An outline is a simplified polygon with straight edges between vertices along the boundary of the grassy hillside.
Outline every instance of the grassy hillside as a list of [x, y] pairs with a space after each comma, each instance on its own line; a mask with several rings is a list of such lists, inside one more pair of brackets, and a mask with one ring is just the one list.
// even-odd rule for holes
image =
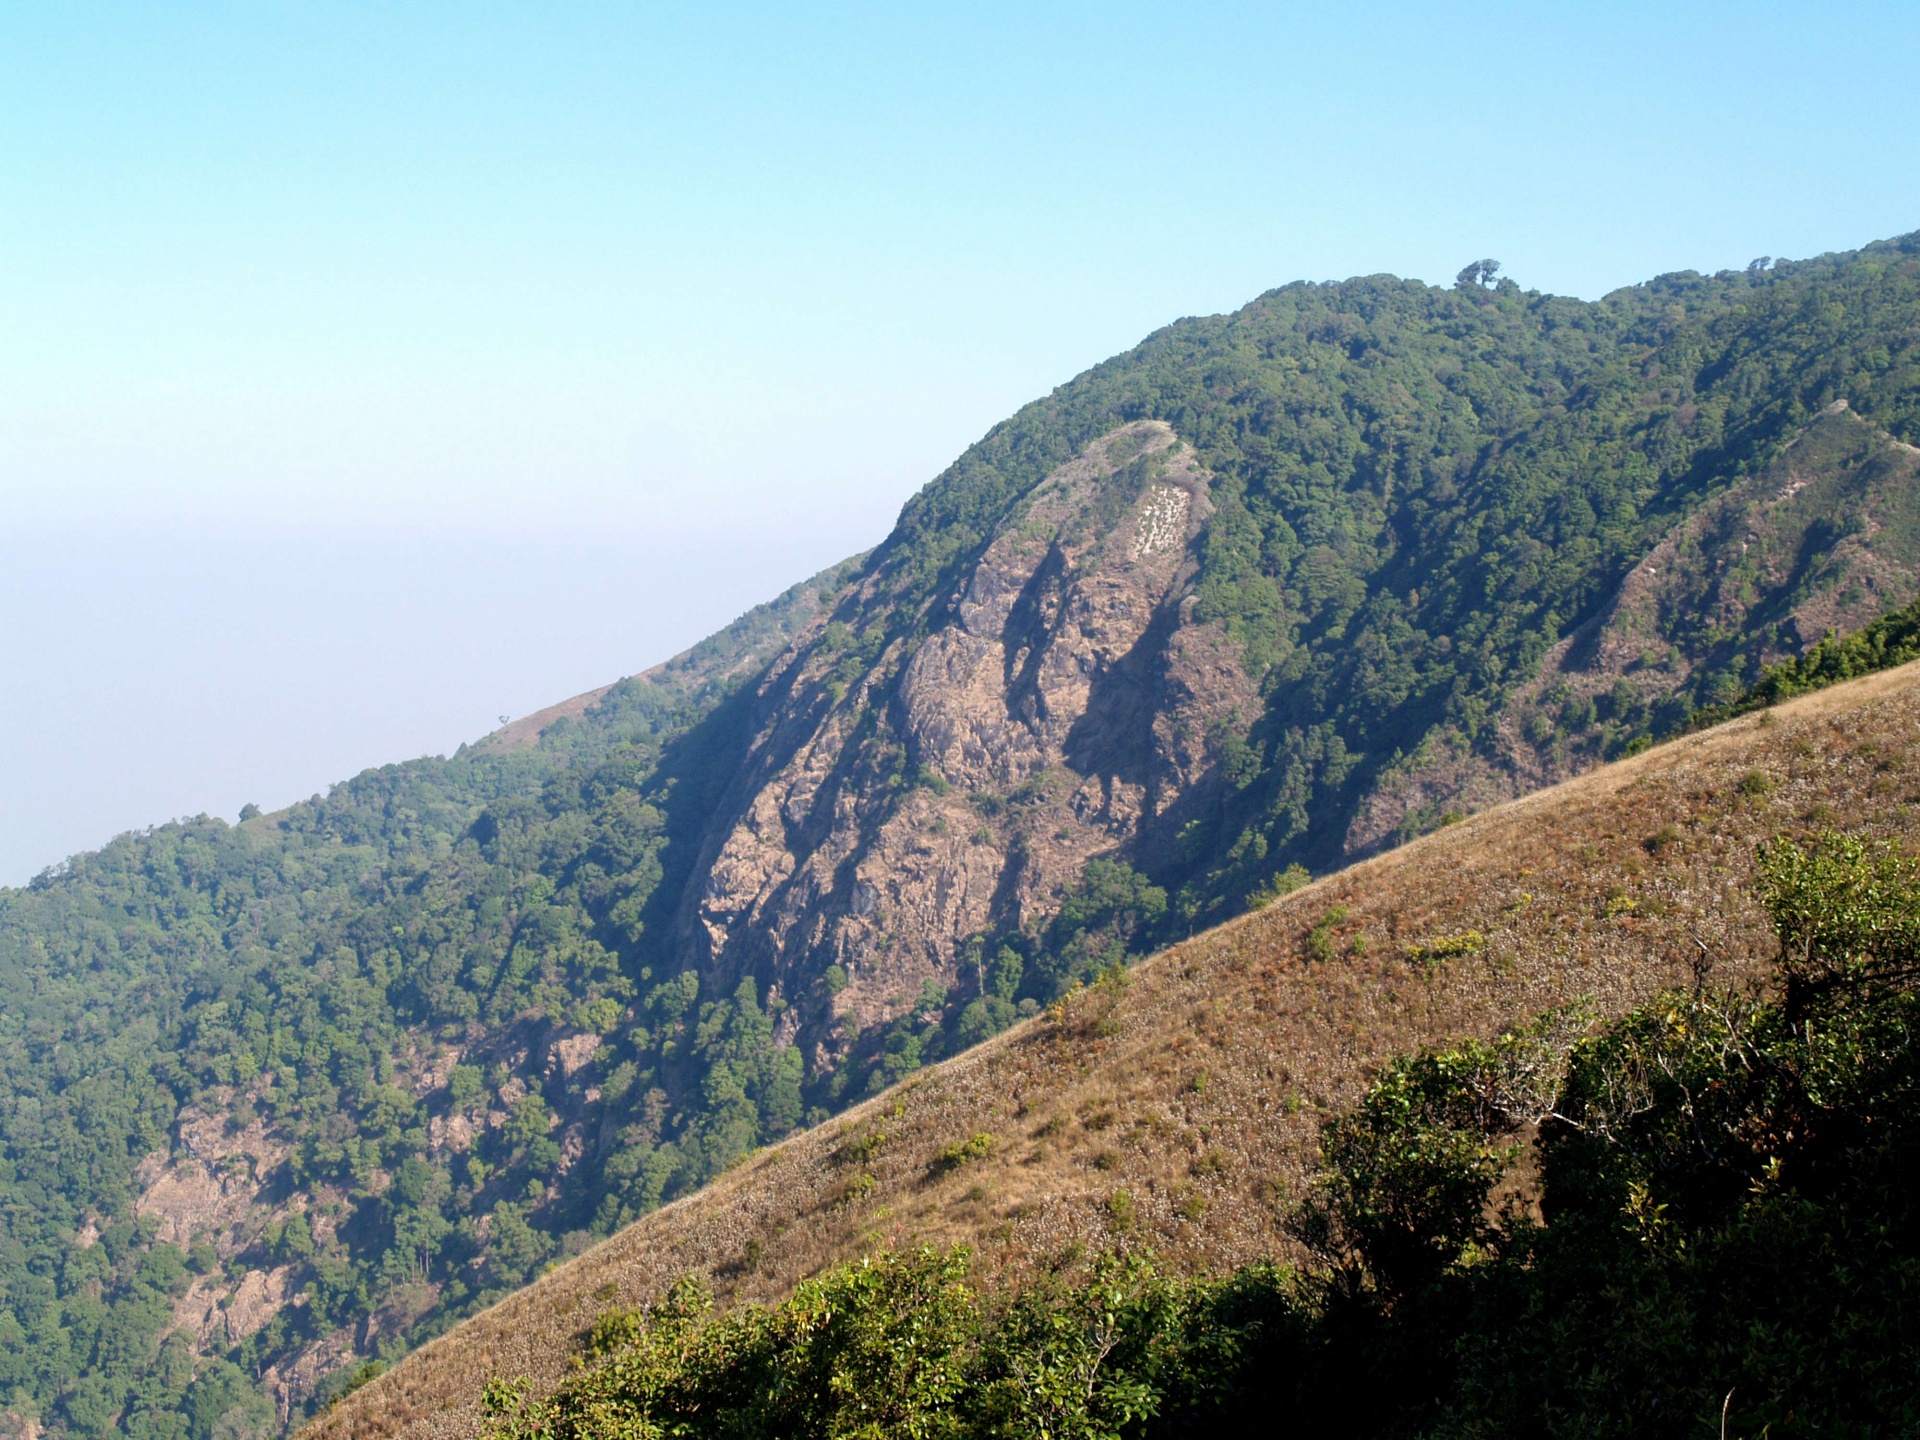
[[684, 1274], [707, 1275], [723, 1303], [775, 1298], [824, 1267], [877, 1248], [964, 1242], [979, 1250], [978, 1276], [1037, 1274], [1073, 1246], [1150, 1245], [1176, 1270], [1213, 1273], [1289, 1249], [1282, 1223], [1318, 1166], [1321, 1122], [1355, 1104], [1379, 1066], [1420, 1046], [1493, 1035], [1577, 994], [1615, 1016], [1671, 984], [1755, 985], [1770, 975], [1775, 943], [1752, 882], [1757, 843], [1834, 828], [1913, 845], [1920, 837], [1920, 753], [1913, 727], [1920, 668], [1907, 665], [1746, 716], [1481, 815], [1331, 877], [1167, 951], [1012, 1032], [741, 1165], [701, 1192], [652, 1215], [427, 1347], [314, 1422], [315, 1437], [473, 1435], [487, 1378], [522, 1374], [550, 1387], [600, 1313], [655, 1301]]
[[[381, 768], [283, 812], [231, 826], [203, 818], [124, 837], [0, 896], [0, 1409], [59, 1434], [198, 1440], [295, 1421], [367, 1358], [391, 1359], [770, 1144], [1052, 1005], [1095, 972], [1266, 902], [1302, 877], [1615, 755], [1748, 686], [1763, 667], [1920, 593], [1913, 442], [1920, 437], [1920, 236], [1739, 273], [1670, 275], [1589, 303], [1523, 291], [1478, 269], [1446, 289], [1385, 277], [1275, 289], [1235, 313], [1175, 323], [1011, 416], [924, 488], [877, 550], [794, 590], [683, 658], [444, 758]], [[1405, 912], [1397, 931], [1359, 906], [1312, 944], [1390, 968], [1403, 947], [1485, 925]], [[1167, 1207], [1205, 1208], [1191, 1244], [1260, 1231], [1258, 1207], [1209, 1201], [1205, 1167]], [[1160, 1132], [1141, 1132], [1086, 1183], [1110, 1197]], [[831, 1224], [879, 1224], [854, 1205]]]

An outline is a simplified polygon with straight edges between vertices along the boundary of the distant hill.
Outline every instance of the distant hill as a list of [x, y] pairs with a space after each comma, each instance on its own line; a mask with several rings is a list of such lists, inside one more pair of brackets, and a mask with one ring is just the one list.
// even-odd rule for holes
[[231, 827], [206, 817], [123, 837], [0, 896], [0, 1409], [64, 1435], [241, 1433], [298, 1419], [371, 1358], [386, 1361], [770, 1144], [1036, 1014], [1103, 970], [1245, 912], [1320, 874], [1626, 752], [1741, 694], [1766, 666], [1920, 595], [1913, 443], [1920, 438], [1920, 235], [1845, 254], [1709, 276], [1681, 272], [1587, 303], [1481, 283], [1482, 267], [1445, 289], [1384, 277], [1278, 288], [1232, 314], [1177, 322], [1001, 423], [914, 498], [880, 547], [798, 587], [682, 657], [440, 758], [375, 769], [305, 803]]
[[526, 1374], [544, 1388], [564, 1374], [586, 1328], [604, 1311], [654, 1302], [683, 1274], [709, 1276], [722, 1303], [775, 1298], [824, 1267], [882, 1246], [971, 1244], [987, 1276], [1033, 1275], [1073, 1246], [1147, 1245], [1182, 1270], [1216, 1273], [1273, 1254], [1297, 1254], [1280, 1224], [1316, 1166], [1320, 1122], [1351, 1105], [1382, 1062], [1422, 1046], [1491, 1035], [1581, 994], [1615, 1016], [1667, 985], [1750, 985], [1768, 973], [1776, 946], [1752, 886], [1756, 843], [1828, 828], [1920, 843], [1920, 665], [1907, 665], [1745, 717], [1506, 805], [1336, 875], [1142, 962], [1124, 987], [1097, 985], [1058, 1009], [743, 1164], [697, 1194], [659, 1211], [428, 1346], [312, 1424], [308, 1436], [432, 1440], [477, 1434], [483, 1381]]

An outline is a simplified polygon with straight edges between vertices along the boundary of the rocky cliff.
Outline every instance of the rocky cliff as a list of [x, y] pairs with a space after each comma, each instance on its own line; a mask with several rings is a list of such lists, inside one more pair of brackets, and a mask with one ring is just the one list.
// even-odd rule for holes
[[1196, 542], [1211, 512], [1208, 474], [1165, 422], [1141, 421], [1111, 431], [1051, 473], [1003, 521], [954, 589], [944, 622], [927, 634], [870, 639], [855, 628], [883, 603], [876, 574], [848, 596], [836, 614], [774, 664], [754, 697], [761, 722], [711, 824], [677, 928], [690, 958], [722, 993], [747, 975], [789, 997], [813, 994], [832, 966], [844, 977], [817, 1011], [789, 1011], [824, 1068], [856, 1032], [915, 1004], [929, 986], [954, 988], [986, 936], [1041, 928], [1092, 857], [1165, 851], [1218, 775], [1219, 737], [1247, 726], [1259, 697], [1222, 625], [1195, 621]]
[[[987, 993], [985, 948], [992, 937], [1043, 935], [1092, 859], [1113, 857], [1150, 875], [1176, 875], [1224, 838], [1208, 829], [1246, 784], [1250, 736], [1275, 699], [1221, 619], [1199, 619], [1202, 542], [1213, 514], [1212, 477], [1166, 421], [1135, 421], [1096, 438], [1009, 508], [920, 629], [890, 634], [885, 564], [874, 565], [771, 666], [753, 695], [757, 722], [737, 773], [712, 815], [674, 933], [715, 994], [749, 977], [790, 1002], [783, 1038], [801, 1041], [817, 1074], [839, 1065], [857, 1035], [949, 992]], [[1836, 400], [1772, 460], [1651, 533], [1610, 596], [1501, 697], [1486, 742], [1443, 723], [1357, 790], [1339, 856], [1352, 860], [1456, 817], [1579, 773], [1604, 759], [1622, 732], [1645, 734], [1682, 723], [1689, 701], [1840, 629], [1852, 629], [1920, 594], [1920, 451], [1881, 432]]]

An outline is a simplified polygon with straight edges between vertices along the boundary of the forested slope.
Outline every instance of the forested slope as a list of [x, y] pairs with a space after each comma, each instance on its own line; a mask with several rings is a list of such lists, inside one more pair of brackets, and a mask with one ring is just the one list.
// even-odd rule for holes
[[[431, 1143], [425, 1091], [484, 1083], [480, 1067], [526, 1044], [526, 1016], [592, 1025], [623, 1012], [634, 986], [588, 937], [543, 934], [530, 899], [555, 851], [619, 856], [607, 867], [631, 886], [661, 817], [614, 808], [591, 823], [589, 805], [656, 762], [666, 740], [712, 708], [736, 665], [763, 663], [846, 577], [828, 571], [664, 667], [614, 687], [587, 721], [554, 729], [533, 749], [485, 745], [370, 772], [283, 812], [231, 826], [207, 816], [129, 835], [0, 895], [0, 1129], [6, 1148], [0, 1166], [0, 1356], [9, 1410], [65, 1434], [209, 1434], [224, 1415], [244, 1432], [273, 1429], [332, 1368], [420, 1317], [432, 1253], [458, 1243], [459, 1207], [442, 1171], [413, 1180]], [[518, 1282], [555, 1247], [550, 1235], [524, 1226], [510, 1200], [485, 1268], [446, 1294], [449, 1308]], [[477, 1064], [451, 1070], [442, 1034]], [[363, 1210], [370, 1182], [385, 1195], [377, 1217]]]
[[617, 685], [543, 728], [361, 776], [308, 803], [234, 827], [202, 818], [123, 838], [0, 897], [0, 1145], [0, 1404], [59, 1433], [203, 1436], [291, 1419], [363, 1356], [391, 1356], [751, 1151], [1035, 1012], [1104, 967], [1281, 894], [1303, 877], [1602, 760], [1739, 693], [1761, 667], [1920, 594], [1912, 442], [1920, 438], [1920, 238], [1713, 277], [1682, 272], [1589, 303], [1525, 292], [1478, 266], [1447, 290], [1386, 277], [1277, 289], [1232, 315], [1180, 321], [1012, 416], [912, 499], [887, 542], [659, 672]]

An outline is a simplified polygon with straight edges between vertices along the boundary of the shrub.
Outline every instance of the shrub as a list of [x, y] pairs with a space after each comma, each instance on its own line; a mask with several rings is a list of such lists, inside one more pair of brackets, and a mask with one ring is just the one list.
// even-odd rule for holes
[[1304, 865], [1295, 862], [1271, 877], [1266, 883], [1249, 893], [1244, 901], [1248, 910], [1258, 910], [1311, 882], [1311, 875]]
[[1315, 962], [1324, 963], [1332, 960], [1335, 955], [1334, 935], [1336, 927], [1345, 922], [1349, 913], [1346, 905], [1338, 905], [1329, 910], [1316, 925], [1310, 929], [1306, 937], [1306, 946], [1309, 957]]
[[977, 1133], [964, 1140], [947, 1147], [938, 1154], [931, 1168], [937, 1173], [949, 1173], [990, 1155], [995, 1147], [995, 1137], [986, 1133]]
[[1920, 975], [1920, 860], [1885, 845], [1828, 833], [1804, 847], [1784, 838], [1759, 848], [1757, 866], [1761, 892], [1782, 946], [1781, 962], [1788, 986], [1790, 1008], [1799, 1009], [1811, 994], [1843, 985], [1906, 984]]
[[1417, 966], [1430, 967], [1451, 959], [1478, 953], [1484, 949], [1485, 939], [1479, 931], [1467, 931], [1458, 934], [1441, 937], [1409, 947], [1407, 953], [1409, 960]]

